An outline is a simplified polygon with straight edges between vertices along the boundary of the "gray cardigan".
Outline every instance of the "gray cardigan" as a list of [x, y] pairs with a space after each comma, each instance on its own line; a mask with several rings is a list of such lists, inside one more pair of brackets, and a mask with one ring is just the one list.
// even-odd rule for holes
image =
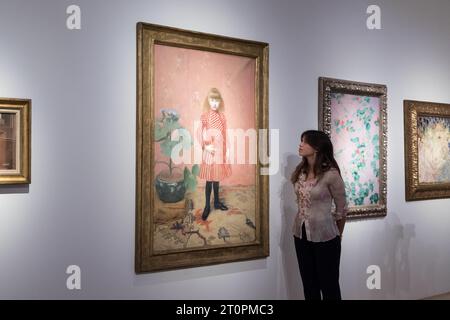
[[[293, 185], [297, 196], [298, 210], [293, 227], [293, 234], [301, 239], [301, 228], [304, 221], [306, 233], [308, 241], [317, 242], [322, 242], [330, 240], [340, 235], [336, 222], [346, 216], [347, 212], [347, 203], [344, 183], [337, 169], [333, 168], [324, 173], [319, 180], [305, 181], [306, 175], [300, 173], [298, 181]], [[335, 210], [332, 210], [332, 204], [333, 200], [335, 205]]]

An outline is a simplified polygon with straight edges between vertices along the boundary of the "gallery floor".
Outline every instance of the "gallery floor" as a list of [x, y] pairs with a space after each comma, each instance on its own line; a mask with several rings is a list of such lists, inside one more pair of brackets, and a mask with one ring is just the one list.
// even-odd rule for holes
[[424, 299], [427, 300], [450, 300], [450, 292], [445, 294], [444, 294], [431, 297]]

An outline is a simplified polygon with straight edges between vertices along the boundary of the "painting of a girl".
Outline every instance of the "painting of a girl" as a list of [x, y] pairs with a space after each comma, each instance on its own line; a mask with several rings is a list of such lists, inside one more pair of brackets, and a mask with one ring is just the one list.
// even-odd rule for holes
[[218, 89], [212, 87], [208, 93], [204, 103], [204, 111], [200, 116], [201, 124], [197, 133], [197, 138], [202, 147], [202, 164], [201, 162], [199, 177], [206, 180], [205, 193], [205, 205], [202, 216], [203, 221], [207, 219], [211, 211], [210, 201], [211, 191], [213, 188], [214, 196], [214, 209], [225, 211], [229, 209], [224, 203], [220, 201], [219, 192], [219, 182], [230, 176], [232, 172], [231, 167], [227, 160], [226, 118], [224, 112], [224, 102]]
[[252, 162], [252, 155], [256, 153], [256, 115], [255, 85], [256, 61], [252, 58], [236, 55], [190, 49], [157, 44], [155, 48], [155, 116], [170, 111], [170, 116], [167, 120], [167, 128], [181, 128], [189, 134], [183, 135], [183, 151], [177, 155], [183, 155], [182, 161], [178, 162], [171, 158], [173, 149], [180, 144], [180, 140], [175, 139], [171, 141], [163, 127], [159, 127], [158, 117], [154, 128], [159, 128], [156, 136], [164, 137], [165, 141], [155, 141], [154, 150], [154, 166], [155, 178], [172, 163], [175, 170], [172, 176], [178, 176], [176, 182], [159, 179], [164, 182], [166, 193], [180, 195], [176, 201], [164, 202], [159, 198], [160, 194], [155, 182], [155, 204], [153, 212], [154, 233], [153, 238], [153, 252], [174, 252], [198, 248], [216, 248], [254, 243], [261, 227], [258, 221], [257, 164]]

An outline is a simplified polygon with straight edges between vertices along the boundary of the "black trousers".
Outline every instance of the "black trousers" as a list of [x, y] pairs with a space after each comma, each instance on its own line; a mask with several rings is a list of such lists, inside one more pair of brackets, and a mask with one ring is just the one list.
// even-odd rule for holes
[[305, 227], [303, 223], [302, 228], [302, 239], [294, 236], [296, 250], [299, 267], [304, 289], [305, 300], [321, 300], [321, 292], [323, 300], [341, 300], [341, 296], [339, 282], [339, 269], [341, 249], [340, 236], [325, 242], [312, 242], [307, 240]]

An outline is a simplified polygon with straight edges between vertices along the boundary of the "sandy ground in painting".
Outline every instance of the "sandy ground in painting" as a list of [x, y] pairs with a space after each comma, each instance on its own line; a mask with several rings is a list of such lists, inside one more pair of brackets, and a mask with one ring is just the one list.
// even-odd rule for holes
[[204, 188], [198, 188], [195, 192], [185, 194], [189, 204], [186, 209], [185, 217], [180, 217], [164, 223], [155, 225], [154, 240], [154, 250], [159, 251], [174, 250], [215, 246], [226, 246], [232, 244], [242, 244], [255, 241], [256, 236], [255, 231], [255, 186], [220, 186], [219, 198], [226, 204], [229, 209], [228, 211], [215, 210], [213, 206], [213, 191], [211, 194], [211, 212], [206, 222], [201, 219], [205, 203], [205, 193]]

